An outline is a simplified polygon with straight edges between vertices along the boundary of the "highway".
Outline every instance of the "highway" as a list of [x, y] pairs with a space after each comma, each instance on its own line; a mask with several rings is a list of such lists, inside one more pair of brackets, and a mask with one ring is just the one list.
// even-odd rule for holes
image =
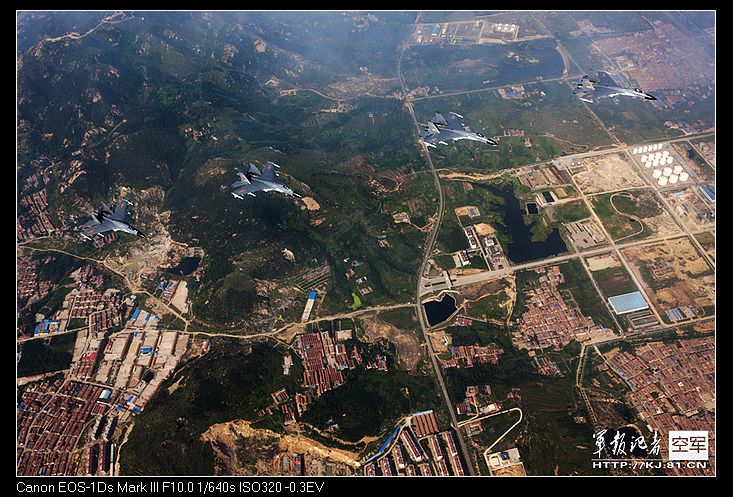
[[[620, 244], [606, 245], [602, 247], [579, 252], [570, 253], [550, 258], [538, 260], [508, 267], [501, 270], [487, 271], [459, 277], [451, 280], [451, 288], [474, 284], [503, 277], [522, 270], [559, 263], [578, 258], [596, 255], [609, 252], [614, 250], [614, 248], [619, 249], [666, 240], [683, 237], [684, 233], [679, 233], [649, 238]], [[426, 287], [421, 287], [419, 297], [435, 292], [448, 289], [444, 277], [443, 276], [423, 280], [423, 284], [430, 285]]]
[[577, 75], [567, 76], [563, 76], [554, 78], [531, 80], [526, 82], [516, 83], [517, 82], [503, 85], [467, 90], [465, 90], [429, 95], [422, 97], [416, 97], [410, 100], [415, 101], [424, 100], [454, 96], [479, 93], [518, 86], [526, 86], [541, 83], [547, 83], [566, 80], [567, 79], [578, 79], [582, 77], [582, 73]]
[[[421, 295], [422, 279], [426, 269], [427, 262], [431, 255], [436, 238], [439, 231], [444, 209], [444, 200], [442, 188], [430, 154], [425, 144], [421, 141], [423, 153], [432, 175], [439, 199], [437, 215], [433, 227], [427, 238], [423, 251], [423, 257], [419, 269], [417, 290], [416, 312], [435, 374], [442, 392], [447, 409], [450, 414], [452, 424], [455, 429], [457, 437], [470, 476], [475, 476], [475, 471], [462, 434], [459, 428], [450, 396], [447, 390], [440, 365], [434, 352], [428, 333], [429, 328], [426, 322], [426, 317], [419, 301]], [[409, 112], [414, 123], [417, 132], [420, 128], [401, 73], [401, 65], [404, 54], [409, 45], [406, 41], [402, 46], [398, 60], [397, 69], [398, 78], [405, 101], [405, 106]], [[414, 23], [418, 24], [421, 17], [419, 12]]]

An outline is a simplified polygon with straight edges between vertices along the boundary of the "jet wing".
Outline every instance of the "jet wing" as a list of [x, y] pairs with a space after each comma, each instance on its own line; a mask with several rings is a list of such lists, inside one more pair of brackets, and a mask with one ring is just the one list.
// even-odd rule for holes
[[93, 219], [82, 225], [81, 233], [88, 238], [91, 238], [96, 235], [105, 233], [111, 230], [110, 226], [105, 222], [99, 223]]
[[595, 90], [591, 90], [589, 91], [581, 92], [579, 95], [579, 99], [586, 102], [591, 103], [595, 103]]
[[599, 71], [597, 77], [597, 84], [599, 85], [616, 86], [616, 84], [609, 74], [603, 71]]
[[455, 113], [451, 112], [447, 121], [446, 126], [449, 129], [456, 130], [465, 131], [465, 127], [462, 121], [462, 116]]
[[251, 182], [250, 180], [245, 174], [238, 171], [237, 170], [237, 174], [240, 179], [234, 182], [230, 185], [233, 188], [238, 188], [244, 185], [248, 185], [252, 183]]
[[594, 90], [588, 91], [581, 94], [579, 96], [580, 99], [590, 103], [594, 103], [601, 99], [607, 98], [615, 96], [619, 94], [618, 92], [608, 88], [602, 87], [597, 86]]
[[250, 194], [254, 195], [254, 193], [258, 191], [262, 191], [266, 189], [265, 185], [259, 181], [253, 181], [248, 184], [244, 184], [231, 192], [234, 196], [239, 197]]
[[594, 82], [591, 81], [587, 75], [579, 81], [575, 82], [576, 87], [573, 89], [573, 93], [576, 94], [581, 93], [585, 93], [594, 89]]
[[441, 139], [438, 134], [429, 133], [425, 132], [427, 133], [421, 133], [420, 136], [422, 137], [423, 141], [427, 146], [436, 147]]

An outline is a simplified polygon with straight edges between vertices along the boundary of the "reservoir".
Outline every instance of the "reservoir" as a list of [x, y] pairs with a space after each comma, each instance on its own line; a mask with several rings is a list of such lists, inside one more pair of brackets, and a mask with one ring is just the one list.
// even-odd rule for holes
[[441, 323], [447, 319], [457, 310], [455, 298], [448, 294], [444, 294], [441, 300], [431, 300], [424, 303], [423, 304], [429, 324], [431, 327]]
[[521, 205], [514, 193], [514, 184], [509, 182], [502, 188], [474, 184], [474, 187], [485, 187], [494, 194], [502, 198], [504, 202], [500, 204], [493, 204], [491, 209], [502, 212], [503, 224], [497, 223], [496, 227], [504, 234], [510, 236], [512, 240], [505, 249], [508, 258], [515, 263], [521, 263], [549, 257], [563, 253], [567, 251], [567, 247], [557, 228], [553, 229], [544, 241], [532, 241], [532, 229], [537, 221], [526, 224], [524, 220], [525, 210]]
[[188, 275], [198, 268], [200, 263], [201, 259], [200, 257], [185, 257], [180, 261], [178, 265], [167, 270], [170, 273], [183, 276]]

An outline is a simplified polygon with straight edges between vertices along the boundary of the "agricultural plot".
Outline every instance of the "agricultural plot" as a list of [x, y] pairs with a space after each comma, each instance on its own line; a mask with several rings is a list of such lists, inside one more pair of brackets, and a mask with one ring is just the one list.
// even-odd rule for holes
[[716, 240], [714, 231], [709, 231], [696, 234], [695, 236], [698, 241], [709, 256], [715, 261], [715, 252]]
[[482, 88], [488, 85], [496, 86], [534, 81], [538, 79], [549, 79], [561, 76], [563, 69], [561, 56], [555, 49], [555, 41], [547, 39], [535, 40], [537, 41], [509, 44], [497, 44], [466, 46], [462, 45], [422, 45], [410, 47], [403, 57], [402, 70], [408, 88], [429, 87], [432, 93]]
[[636, 291], [638, 290], [632, 278], [613, 252], [586, 258], [586, 262], [593, 273], [593, 277], [600, 288], [605, 298]]

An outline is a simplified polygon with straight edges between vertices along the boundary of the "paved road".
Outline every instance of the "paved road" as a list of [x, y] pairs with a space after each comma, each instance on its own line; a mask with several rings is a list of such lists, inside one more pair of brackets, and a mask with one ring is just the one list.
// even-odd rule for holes
[[270, 331], [253, 334], [249, 334], [232, 332], [208, 332], [200, 331], [168, 330], [171, 331], [179, 331], [187, 333], [191, 335], [198, 335], [216, 337], [224, 337], [242, 339], [242, 340], [263, 337], [275, 337], [280, 334], [285, 332], [294, 327], [303, 326], [310, 324], [337, 319], [345, 319], [352, 318], [366, 314], [402, 308], [414, 308], [416, 303], [410, 302], [408, 303], [370, 307], [346, 313], [335, 314], [312, 319], [304, 322], [295, 322], [289, 323], [281, 327]]
[[526, 82], [516, 83], [517, 82], [503, 85], [467, 90], [458, 91], [424, 96], [425, 97], [417, 97], [410, 100], [412, 101], [417, 101], [461, 95], [478, 93], [496, 90], [504, 88], [509, 88], [520, 85], [525, 86], [541, 83], [547, 83], [569, 79], [578, 79], [582, 77], [582, 74], [576, 74], [576, 75], [556, 77], [555, 78], [532, 80]]
[[[434, 243], [440, 228], [444, 207], [444, 198], [440, 182], [429, 152], [425, 144], [421, 141], [422, 151], [433, 178], [439, 199], [436, 220], [424, 246], [424, 251], [418, 275], [416, 310], [429, 355], [450, 416], [452, 424], [455, 429], [459, 444], [468, 468], [468, 472], [472, 477], [475, 473], [462, 433], [459, 428], [454, 409], [443, 378], [442, 371], [432, 347], [431, 341], [427, 333], [428, 329], [423, 309], [419, 302], [422, 285], [422, 277], [426, 269], [427, 261], [431, 256]], [[406, 43], [402, 46], [398, 60], [397, 71], [398, 78], [405, 101], [405, 105], [410, 114], [417, 132], [420, 128], [413, 107], [408, 95], [401, 72], [401, 63], [408, 44]], [[422, 14], [418, 14], [414, 24], [418, 23]]]
[[26, 245], [24, 248], [34, 251], [41, 252], [55, 252], [64, 254], [79, 259], [90, 261], [103, 267], [121, 277], [130, 291], [133, 293], [142, 293], [148, 296], [157, 304], [165, 308], [169, 312], [184, 322], [184, 331], [186, 331], [189, 325], [189, 320], [181, 314], [175, 308], [144, 289], [135, 284], [123, 273], [109, 266], [105, 260], [96, 259], [91, 257], [83, 256], [61, 249], [51, 248], [38, 248]]
[[[577, 258], [590, 256], [613, 251], [614, 248], [619, 249], [671, 239], [683, 237], [684, 233], [679, 233], [649, 238], [620, 244], [606, 245], [600, 248], [592, 249], [580, 252], [571, 253], [512, 266], [505, 269], [493, 271], [487, 271], [459, 277], [451, 281], [453, 288], [482, 282], [492, 280], [503, 277], [518, 271], [562, 262]], [[448, 289], [443, 276], [429, 279], [423, 279], [422, 284], [433, 284], [427, 287], [421, 287], [419, 297], [435, 292]]]
[[523, 418], [523, 411], [519, 408], [512, 408], [505, 412], [518, 411], [520, 415], [518, 421], [516, 422], [510, 427], [490, 446], [485, 450], [483, 455], [488, 468], [489, 466], [489, 458], [490, 452], [493, 448], [495, 446], [513, 429], [520, 424]]

